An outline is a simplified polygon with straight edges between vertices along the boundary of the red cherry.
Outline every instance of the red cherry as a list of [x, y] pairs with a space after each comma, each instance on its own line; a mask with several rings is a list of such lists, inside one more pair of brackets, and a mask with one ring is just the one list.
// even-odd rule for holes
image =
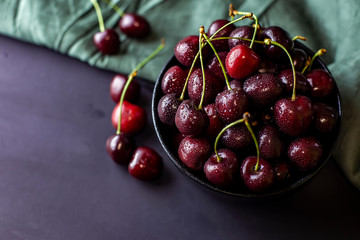
[[260, 61], [260, 57], [251, 49], [248, 47], [244, 45], [237, 45], [237, 46], [231, 49], [226, 58], [226, 69], [230, 76], [234, 78], [239, 79], [247, 77], [253, 73], [258, 69]]
[[150, 32], [150, 25], [147, 20], [143, 17], [139, 15], [132, 13], [125, 13], [121, 18], [118, 25], [120, 30], [125, 34], [130, 37], [135, 38], [143, 38], [147, 36]]
[[[130, 134], [128, 135], [134, 134], [138, 132], [145, 126], [146, 120], [146, 114], [145, 110], [141, 107], [126, 101], [123, 101], [123, 104], [121, 114], [121, 132], [123, 133]], [[119, 104], [117, 104], [114, 109], [112, 113], [112, 123], [115, 129], [117, 129], [120, 111], [119, 110]]]
[[322, 69], [314, 69], [305, 75], [307, 80], [311, 87], [311, 94], [313, 97], [320, 98], [327, 96], [331, 93], [335, 86], [334, 80], [333, 79], [329, 73]]
[[113, 160], [115, 162], [119, 164], [126, 164], [130, 162], [130, 160], [135, 148], [135, 144], [133, 140], [130, 136], [126, 136], [123, 132], [119, 134], [115, 134], [109, 137], [106, 142], [106, 149], [108, 153]]
[[138, 147], [135, 151], [129, 164], [128, 169], [129, 173], [135, 178], [145, 181], [149, 181], [154, 180], [160, 176], [162, 172], [163, 166], [162, 159], [160, 155], [154, 150], [148, 147]]
[[104, 31], [95, 33], [93, 37], [93, 41], [98, 50], [102, 52], [103, 54], [107, 54], [111, 55], [112, 54], [116, 54], [119, 50], [120, 45], [120, 41], [117, 33], [112, 29], [107, 29]]
[[[112, 99], [115, 103], [118, 103], [120, 99], [123, 89], [128, 79], [129, 78], [125, 75], [121, 74], [116, 74], [113, 78], [110, 85], [110, 95]], [[135, 102], [139, 98], [141, 87], [139, 83], [134, 79], [133, 79], [128, 88], [124, 99], [130, 102]]]

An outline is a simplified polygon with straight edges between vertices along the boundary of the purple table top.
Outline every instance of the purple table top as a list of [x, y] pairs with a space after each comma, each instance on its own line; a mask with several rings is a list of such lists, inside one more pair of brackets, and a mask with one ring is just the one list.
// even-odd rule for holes
[[41, 47], [0, 36], [0, 214], [0, 239], [32, 239], [108, 239], [306, 239], [360, 239], [358, 220], [360, 216], [360, 192], [349, 183], [332, 159], [306, 187], [280, 198], [254, 201], [230, 198], [210, 192], [186, 177], [174, 166], [161, 148], [153, 129], [150, 112], [151, 98], [153, 83], [142, 81], [142, 96], [139, 102], [148, 112], [148, 127], [136, 137], [138, 145], [147, 145], [157, 150], [163, 157], [165, 168], [162, 178], [149, 184], [132, 178], [125, 167], [115, 165], [107, 155], [104, 147], [107, 137], [114, 133], [110, 118], [114, 105], [109, 96], [109, 84], [115, 73], [93, 68], [86, 64]]

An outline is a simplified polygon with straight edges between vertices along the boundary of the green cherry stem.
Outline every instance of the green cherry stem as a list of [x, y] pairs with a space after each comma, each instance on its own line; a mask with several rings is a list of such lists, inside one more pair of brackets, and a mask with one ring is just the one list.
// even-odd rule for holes
[[324, 54], [325, 52], [326, 54], [326, 49], [322, 48], [320, 49], [315, 53], [310, 62], [306, 65], [302, 71], [302, 74], [304, 74], [306, 70], [310, 71], [313, 63], [316, 58]]
[[253, 35], [249, 48], [252, 49], [253, 45], [257, 32], [259, 26], [258, 21], [258, 19], [256, 15], [252, 13], [248, 12], [242, 12], [235, 10], [234, 9], [232, 14], [237, 15], [242, 15], [249, 16], [247, 17], [251, 19], [253, 18], [255, 22], [254, 31]]
[[105, 31], [105, 28], [103, 18], [101, 11], [101, 9], [97, 1], [95, 0], [90, 0], [94, 7], [97, 15], [100, 31], [103, 32]]
[[119, 109], [120, 113], [119, 114], [119, 119], [116, 134], [120, 134], [121, 132], [121, 115], [122, 107], [125, 95], [130, 84], [135, 76], [136, 76], [138, 71], [146, 64], [151, 60], [164, 48], [165, 44], [165, 40], [163, 39], [161, 39], [161, 43], [151, 54], [135, 67], [133, 71], [128, 75], [128, 80], [127, 80], [119, 100]]
[[199, 30], [199, 48], [200, 58], [200, 62], [202, 73], [203, 82], [203, 86], [201, 98], [198, 108], [198, 109], [202, 109], [203, 102], [204, 100], [206, 85], [205, 77], [205, 73], [203, 61], [203, 57], [202, 50], [203, 44], [204, 28], [202, 25]]
[[227, 85], [229, 91], [230, 89], [231, 91], [231, 86], [230, 86], [228, 78], [226, 73], [225, 68], [216, 50], [210, 40], [204, 32], [203, 36], [206, 40], [212, 49], [217, 58], [220, 65], [225, 78], [225, 81]]
[[125, 15], [124, 11], [117, 6], [117, 5], [113, 3], [109, 0], [101, 0], [107, 4], [114, 10], [122, 17]]
[[292, 40], [293, 41], [298, 40], [307, 41], [307, 38], [302, 36], [296, 35], [298, 36], [293, 37]]
[[259, 161], [260, 155], [259, 146], [255, 135], [252, 129], [248, 119], [249, 115], [249, 113], [244, 113], [245, 124], [253, 139], [256, 147], [257, 153], [257, 162], [255, 166], [255, 172], [258, 171], [259, 165]]

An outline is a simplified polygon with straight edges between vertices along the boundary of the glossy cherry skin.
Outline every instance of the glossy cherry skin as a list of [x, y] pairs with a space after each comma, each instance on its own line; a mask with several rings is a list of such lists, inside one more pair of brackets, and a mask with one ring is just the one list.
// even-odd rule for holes
[[311, 95], [316, 98], [322, 98], [329, 95], [333, 90], [335, 86], [335, 84], [334, 80], [328, 72], [322, 69], [315, 69], [305, 74], [306, 78], [309, 83], [311, 87]]
[[104, 54], [113, 55], [111, 54], [116, 54], [119, 50], [120, 46], [120, 42], [118, 34], [112, 29], [107, 29], [103, 32], [99, 32], [95, 33], [93, 37], [93, 41], [97, 49]]
[[255, 167], [257, 162], [257, 156], [248, 156], [242, 163], [240, 170], [244, 183], [248, 188], [254, 192], [260, 193], [268, 190], [274, 185], [275, 179], [275, 173], [273, 167], [268, 162], [261, 158], [259, 160], [259, 166], [257, 171], [255, 171]]
[[276, 74], [276, 73], [278, 70], [278, 65], [272, 60], [268, 58], [263, 56], [261, 59], [258, 70], [259, 73], [269, 73]]
[[[292, 69], [285, 69], [278, 73], [278, 77], [285, 87], [285, 91], [287, 96], [291, 96], [291, 95], [293, 91], [293, 81], [294, 83], [293, 77], [293, 73]], [[310, 95], [311, 88], [304, 75], [297, 71], [295, 72], [296, 76], [296, 93], [297, 93], [305, 95]]]
[[161, 174], [163, 169], [163, 165], [161, 156], [157, 152], [151, 148], [145, 146], [136, 148], [134, 153], [128, 166], [128, 170], [131, 176], [140, 180], [147, 181], [151, 181], [157, 179]]
[[252, 137], [245, 124], [241, 124], [229, 128], [223, 132], [222, 136], [220, 138], [220, 143], [225, 147], [235, 151], [243, 149], [252, 145], [253, 141]]
[[187, 76], [186, 72], [179, 67], [180, 66], [175, 65], [168, 69], [162, 78], [161, 87], [164, 94], [170, 94], [174, 93], [178, 98], [181, 95]]
[[[254, 31], [254, 28], [250, 26], [241, 26], [235, 29], [230, 33], [230, 37], [252, 39]], [[231, 49], [240, 44], [249, 47], [251, 43], [250, 41], [247, 41], [239, 39], [229, 39], [228, 42], [229, 49]]]
[[[175, 47], [174, 52], [176, 59], [183, 65], [187, 67], [189, 67], [192, 65], [193, 61], [199, 50], [199, 37], [195, 35], [191, 35], [184, 38], [177, 43]], [[203, 57], [204, 62], [208, 59], [210, 52], [209, 50], [208, 45], [203, 48]], [[198, 63], [200, 58], [201, 57], [198, 57]]]
[[[220, 92], [223, 87], [224, 83], [208, 70], [205, 70], [205, 92], [204, 97], [203, 104], [207, 104], [214, 101], [215, 98], [218, 92]], [[203, 76], [202, 71], [201, 69], [197, 69], [191, 74], [188, 83], [188, 89], [187, 87], [189, 97], [198, 105], [200, 103], [203, 90]]]
[[216, 107], [214, 103], [213, 103], [206, 105], [204, 108], [205, 111], [208, 116], [209, 120], [209, 125], [206, 132], [206, 135], [212, 139], [215, 139], [218, 134], [222, 129], [224, 126], [224, 125], [219, 116], [216, 110]]
[[202, 137], [190, 137], [188, 136], [183, 139], [180, 144], [178, 150], [178, 154], [179, 158], [190, 170], [197, 171], [201, 171], [212, 150], [212, 147], [210, 143], [206, 138]]
[[[229, 21], [224, 19], [220, 19], [213, 21], [209, 28], [207, 34], [210, 37], [218, 30], [222, 27], [229, 23]], [[224, 40], [220, 40], [212, 41], [213, 46], [214, 46], [217, 51], [227, 51], [228, 49], [228, 42], [225, 38]], [[236, 28], [234, 24], [231, 24], [229, 25], [223, 29], [212, 38], [227, 37], [228, 37], [232, 31]]]
[[176, 94], [167, 94], [162, 97], [159, 101], [157, 109], [158, 115], [159, 118], [162, 123], [170, 127], [175, 127], [175, 117], [177, 110], [181, 103], [181, 100], [178, 99], [175, 95]]
[[275, 177], [277, 182], [283, 182], [290, 178], [291, 174], [290, 173], [290, 166], [288, 162], [286, 161], [281, 161], [277, 163], [276, 163], [274, 167], [275, 173]]
[[[225, 81], [225, 77], [220, 64], [215, 54], [209, 60], [206, 66], [207, 69], [211, 71], [214, 75], [223, 81]], [[225, 67], [225, 62], [228, 52], [218, 52], [218, 55], [224, 67]], [[227, 73], [225, 68], [225, 72], [229, 80], [230, 76]]]
[[246, 79], [244, 83], [243, 88], [245, 92], [250, 98], [254, 104], [258, 107], [265, 107], [273, 104], [278, 98], [281, 94], [283, 90], [283, 85], [275, 75], [270, 73], [265, 73], [261, 74], [257, 74], [250, 77]]
[[304, 137], [295, 140], [291, 142], [288, 148], [288, 156], [293, 165], [300, 171], [306, 171], [310, 170], [316, 166], [320, 162], [322, 155], [322, 148], [321, 144], [318, 140], [313, 137]]
[[285, 144], [284, 139], [281, 134], [275, 126], [271, 125], [266, 125], [259, 131], [258, 138], [258, 142], [259, 146], [260, 156], [268, 160], [276, 160], [280, 158], [284, 152], [285, 150]]
[[198, 109], [193, 100], [185, 100], [179, 106], [175, 116], [175, 122], [176, 126], [181, 133], [187, 136], [197, 136], [201, 135], [205, 133], [209, 124], [209, 119], [204, 109]]
[[255, 72], [256, 72], [259, 66], [260, 61], [260, 57], [252, 50], [248, 47], [244, 45], [237, 45], [237, 46], [231, 49], [226, 58], [226, 69], [230, 76], [237, 79], [241, 79], [249, 76]]
[[[131, 135], [137, 133], [141, 130], [142, 130], [146, 123], [146, 114], [145, 110], [141, 107], [139, 106], [126, 101], [123, 101], [123, 105], [121, 111], [121, 132]], [[117, 129], [119, 118], [120, 108], [118, 103], [113, 110], [112, 115], [112, 124], [115, 129]]]
[[297, 95], [294, 101], [290, 99], [281, 99], [276, 102], [274, 108], [274, 116], [278, 127], [279, 127], [280, 131], [288, 135], [297, 136], [305, 132], [308, 128], [312, 121], [313, 116], [312, 105], [310, 99], [304, 96]]
[[[266, 38], [272, 39], [271, 40], [279, 43], [284, 46], [289, 53], [291, 53], [293, 49], [294, 45], [293, 41], [292, 40], [287, 32], [281, 28], [276, 26], [272, 26], [267, 28], [262, 29], [260, 38], [263, 40]], [[270, 46], [264, 46], [264, 50], [266, 55], [271, 58], [277, 60], [284, 60], [288, 59], [287, 55], [284, 50], [277, 46], [273, 45], [268, 45]]]
[[132, 38], [143, 38], [147, 36], [150, 32], [151, 30], [150, 25], [147, 20], [143, 17], [139, 15], [132, 13], [125, 13], [121, 18], [119, 21], [118, 26], [121, 31], [126, 35]]
[[220, 158], [220, 162], [218, 161], [215, 152], [210, 157], [205, 163], [204, 168], [204, 172], [206, 177], [208, 181], [219, 187], [226, 188], [233, 184], [234, 181], [239, 170], [240, 162], [238, 158], [234, 152], [230, 150], [226, 149], [220, 149], [217, 151]]
[[[121, 74], [116, 74], [113, 78], [110, 84], [110, 95], [112, 99], [115, 103], [118, 103], [119, 101], [125, 85], [128, 79], [129, 78], [125, 75]], [[138, 83], [134, 78], [128, 87], [124, 99], [125, 100], [133, 103], [137, 101], [140, 95], [141, 87], [139, 83]]]
[[327, 104], [323, 103], [314, 103], [313, 106], [314, 117], [313, 124], [316, 130], [323, 133], [330, 132], [336, 125], [337, 120], [338, 116], [336, 109]]
[[230, 123], [242, 118], [244, 113], [248, 110], [249, 106], [249, 102], [248, 98], [243, 90], [239, 88], [234, 88], [230, 90], [227, 89], [223, 91], [216, 96], [215, 103], [216, 108], [220, 118], [224, 123]]
[[118, 163], [119, 164], [128, 164], [130, 161], [133, 153], [135, 149], [135, 144], [133, 140], [130, 136], [125, 135], [124, 133], [119, 133], [121, 134], [115, 134], [109, 137], [106, 142], [106, 148], [107, 152], [114, 162]]

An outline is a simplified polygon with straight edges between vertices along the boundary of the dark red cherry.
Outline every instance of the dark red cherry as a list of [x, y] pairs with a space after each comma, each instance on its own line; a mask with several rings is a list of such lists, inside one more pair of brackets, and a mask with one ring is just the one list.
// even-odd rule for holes
[[260, 156], [268, 160], [275, 160], [279, 159], [285, 150], [285, 143], [283, 138], [278, 130], [275, 126], [271, 125], [266, 125], [259, 131], [258, 138]]
[[234, 152], [230, 150], [226, 149], [219, 149], [218, 154], [220, 158], [220, 162], [218, 162], [217, 157], [215, 153], [211, 155], [209, 159], [205, 162], [204, 171], [205, 175], [209, 182], [210, 182], [217, 186], [225, 188], [231, 185], [234, 181], [239, 170], [240, 162], [238, 158]]
[[[136, 133], [143, 129], [146, 123], [146, 114], [145, 110], [141, 107], [139, 106], [126, 101], [123, 101], [123, 103], [121, 111], [121, 132], [131, 135]], [[120, 109], [119, 104], [117, 104], [114, 108], [112, 114], [112, 125], [113, 125], [116, 130], [117, 128], [119, 119]]]
[[[279, 43], [284, 46], [289, 53], [293, 50], [294, 44], [292, 40], [287, 32], [281, 28], [276, 26], [272, 26], [270, 27], [264, 28], [262, 29], [260, 39], [263, 40], [266, 38], [272, 39], [271, 40]], [[269, 57], [276, 60], [286, 60], [288, 59], [287, 55], [284, 50], [279, 47], [274, 45], [270, 45], [268, 46], [264, 45], [265, 54]]]
[[164, 94], [170, 94], [174, 93], [178, 98], [181, 95], [187, 76], [186, 72], [179, 67], [180, 66], [175, 65], [168, 69], [162, 78], [161, 87]]
[[179, 132], [177, 132], [173, 135], [172, 136], [172, 144], [174, 145], [172, 145], [177, 152], [179, 146], [181, 142], [186, 136]]
[[93, 41], [97, 49], [104, 54], [113, 55], [111, 54], [116, 54], [119, 50], [120, 46], [120, 42], [118, 34], [112, 29], [107, 29], [103, 32], [99, 32], [95, 33], [93, 37]]
[[118, 26], [121, 31], [126, 35], [132, 38], [143, 38], [149, 35], [151, 29], [149, 24], [147, 20], [143, 17], [139, 15], [132, 13], [126, 13], [120, 18]]
[[265, 107], [273, 104], [278, 98], [281, 94], [283, 89], [283, 85], [275, 75], [270, 73], [266, 73], [262, 74], [257, 74], [246, 79], [244, 83], [243, 88], [245, 92], [250, 98], [257, 107]]
[[[183, 65], [187, 67], [189, 67], [192, 65], [193, 61], [199, 50], [199, 37], [195, 35], [191, 35], [184, 38], [177, 43], [175, 47], [174, 52], [176, 59]], [[208, 45], [203, 48], [203, 57], [204, 62], [207, 60], [210, 54], [211, 53]], [[198, 61], [198, 63], [200, 58], [199, 56]]]
[[206, 135], [213, 139], [215, 139], [219, 132], [223, 129], [224, 125], [219, 116], [216, 110], [215, 104], [213, 102], [212, 104], [206, 105], [204, 108], [205, 112], [207, 113], [209, 120], [209, 125], [206, 132]]
[[319, 162], [321, 158], [322, 154], [322, 148], [321, 144], [318, 140], [313, 137], [304, 137], [295, 140], [291, 142], [288, 148], [288, 156], [293, 165], [300, 171], [306, 171], [310, 170], [316, 166]]
[[[235, 79], [233, 81], [232, 79], [229, 83], [229, 84], [232, 89], [236, 88], [240, 88], [241, 90], [243, 87], [243, 82], [239, 81], [241, 80]], [[224, 89], [225, 91], [227, 88], [227, 86], [225, 86]]]
[[234, 88], [230, 90], [227, 89], [223, 91], [216, 96], [215, 105], [221, 120], [226, 123], [230, 123], [242, 118], [245, 111], [247, 111], [249, 107], [249, 102], [248, 98], [243, 90], [239, 88]]
[[[292, 58], [295, 70], [299, 72], [301, 72], [305, 66], [307, 60], [307, 56], [306, 52], [302, 49], [298, 48], [294, 48], [292, 54]], [[290, 68], [290, 63], [289, 66], [288, 64], [289, 68]]]
[[305, 74], [307, 80], [311, 87], [311, 95], [316, 98], [322, 98], [329, 95], [335, 87], [335, 83], [333, 79], [330, 74], [326, 71], [322, 69], [315, 69]]
[[[210, 58], [206, 66], [207, 69], [211, 71], [214, 75], [223, 81], [225, 81], [225, 77], [220, 64], [215, 54], [214, 56]], [[225, 67], [225, 62], [228, 52], [218, 52], [218, 55], [224, 67]], [[228, 79], [230, 77], [227, 73], [225, 68], [225, 71], [227, 75]]]
[[335, 127], [337, 120], [338, 116], [337, 112], [334, 108], [327, 104], [323, 103], [314, 103], [313, 106], [314, 119], [313, 122], [315, 129], [321, 132], [329, 132]]
[[126, 136], [123, 132], [119, 134], [115, 134], [109, 137], [106, 142], [106, 148], [107, 152], [114, 162], [118, 163], [119, 164], [126, 164], [130, 162], [133, 153], [135, 149], [135, 144], [133, 140], [130, 136]]
[[167, 94], [162, 97], [159, 101], [157, 109], [158, 115], [159, 118], [161, 122], [170, 127], [175, 127], [175, 117], [177, 110], [181, 103], [181, 100], [178, 99], [175, 95], [176, 94]]
[[281, 99], [276, 102], [274, 108], [274, 116], [278, 127], [279, 127], [280, 131], [286, 134], [293, 136], [297, 136], [305, 132], [311, 123], [313, 116], [312, 105], [310, 99], [304, 96], [297, 95], [294, 101], [290, 99]]
[[253, 144], [253, 140], [251, 135], [245, 124], [240, 124], [242, 125], [238, 125], [231, 127], [224, 131], [220, 139], [220, 143], [225, 147], [231, 149], [235, 151], [243, 149], [250, 146]]
[[[231, 37], [238, 38], [243, 38], [252, 39], [254, 32], [254, 28], [250, 26], [240, 26], [232, 31], [229, 36]], [[249, 47], [251, 43], [250, 41], [247, 41], [239, 39], [229, 39], [228, 42], [229, 49], [231, 49], [240, 44]]]
[[[283, 70], [277, 75], [278, 77], [285, 87], [285, 92], [287, 96], [291, 96], [291, 95], [293, 91], [293, 73], [292, 69], [287, 69]], [[305, 76], [299, 72], [297, 71], [295, 72], [296, 76], [296, 93], [299, 93], [305, 95], [309, 95], [311, 90], [309, 83], [307, 81]]]
[[258, 70], [259, 73], [270, 73], [275, 74], [278, 70], [278, 65], [272, 60], [268, 58], [263, 56], [261, 59]]
[[237, 79], [241, 79], [247, 77], [253, 73], [256, 72], [259, 66], [260, 60], [259, 56], [252, 50], [248, 47], [244, 45], [237, 45], [237, 46], [231, 49], [226, 58], [226, 69], [230, 76]]
[[209, 119], [204, 109], [198, 109], [193, 100], [185, 100], [179, 106], [175, 116], [175, 122], [176, 126], [181, 133], [185, 135], [196, 136], [201, 135], [205, 133], [209, 124]]
[[205, 138], [203, 137], [190, 137], [188, 136], [183, 139], [180, 144], [178, 150], [178, 155], [180, 159], [186, 166], [192, 170], [196, 171], [200, 171], [202, 170], [205, 163], [211, 153], [212, 149], [210, 142]]
[[[218, 92], [220, 92], [223, 87], [224, 83], [208, 70], [205, 70], [205, 92], [203, 104], [207, 104], [214, 101], [215, 98]], [[189, 97], [197, 104], [199, 104], [200, 103], [203, 90], [203, 78], [202, 71], [201, 69], [197, 69], [191, 74], [188, 83], [188, 89], [187, 87]]]
[[128, 170], [131, 176], [140, 180], [147, 181], [151, 181], [157, 179], [161, 174], [163, 169], [163, 165], [161, 156], [157, 152], [151, 148], [145, 146], [136, 148], [136, 149], [128, 166]]
[[[123, 89], [128, 79], [129, 78], [125, 75], [121, 74], [116, 74], [113, 78], [110, 84], [110, 95], [112, 99], [115, 103], [118, 103], [120, 99]], [[131, 102], [136, 102], [138, 99], [140, 94], [141, 88], [140, 84], [134, 79], [133, 79], [129, 86], [125, 95], [124, 101], [125, 100]]]
[[277, 182], [283, 182], [290, 178], [290, 167], [288, 163], [289, 162], [283, 161], [276, 163], [274, 167], [275, 173], [275, 177]]
[[[215, 20], [210, 26], [207, 33], [210, 38], [217, 30], [218, 30], [225, 25], [229, 23], [229, 21], [224, 19], [218, 19], [220, 20]], [[220, 40], [212, 41], [212, 43], [217, 51], [227, 51], [228, 49], [228, 40], [224, 39], [226, 40]], [[228, 37], [232, 31], [236, 28], [235, 25], [231, 24], [229, 25], [223, 29], [212, 38], [216, 38], [223, 37]]]
[[275, 179], [275, 173], [273, 167], [268, 162], [261, 158], [259, 160], [259, 166], [256, 172], [255, 168], [257, 161], [257, 156], [248, 156], [242, 163], [240, 169], [241, 175], [244, 181], [244, 184], [251, 190], [259, 193], [264, 192], [268, 190], [273, 186]]

